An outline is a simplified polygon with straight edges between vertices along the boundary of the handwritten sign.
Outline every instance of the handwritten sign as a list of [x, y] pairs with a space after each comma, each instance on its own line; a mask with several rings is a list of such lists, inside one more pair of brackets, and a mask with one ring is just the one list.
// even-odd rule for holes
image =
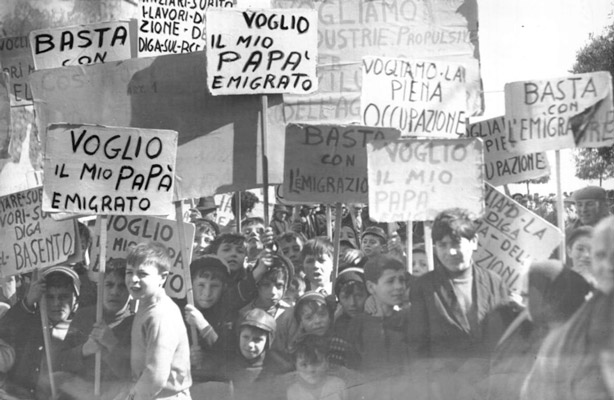
[[612, 79], [609, 72], [595, 72], [539, 81], [528, 81], [509, 83], [505, 85], [506, 118], [510, 126], [509, 141], [515, 151], [524, 153], [578, 147], [601, 147], [614, 145], [614, 107], [612, 97]]
[[276, 118], [294, 122], [303, 121], [343, 124], [362, 122], [361, 106], [362, 58], [368, 56], [420, 59], [430, 59], [460, 63], [465, 66], [469, 100], [467, 115], [474, 115], [482, 109], [482, 95], [478, 51], [478, 17], [477, 2], [470, 0], [432, 0], [428, 1], [402, 0], [330, 0], [317, 2], [298, 0], [273, 0], [273, 8], [315, 8], [318, 13], [318, 91], [308, 95], [284, 95], [285, 108]]
[[37, 268], [42, 268], [64, 262], [75, 252], [77, 239], [74, 220], [56, 221], [42, 210], [42, 201], [43, 193], [42, 186], [6, 196], [0, 197], [0, 269], [2, 276], [7, 276], [25, 273]]
[[[260, 133], [261, 103], [257, 96], [210, 96], [202, 72], [206, 70], [205, 52], [195, 53], [132, 59], [120, 62], [38, 71], [32, 75], [31, 82], [39, 126], [68, 121], [83, 121], [103, 125], [142, 128], [162, 127], [179, 132], [177, 164], [176, 200], [193, 198], [262, 186]], [[270, 118], [267, 133], [279, 140], [268, 140], [269, 184], [281, 183], [283, 172], [284, 124]], [[273, 116], [282, 106], [282, 96], [269, 95], [267, 116]], [[45, 130], [39, 133], [44, 142]]]
[[207, 13], [207, 36], [210, 40], [207, 49], [207, 84], [212, 94], [296, 93], [304, 94], [314, 92], [317, 88], [316, 64], [317, 60], [317, 18], [315, 10], [282, 10], [278, 9], [252, 10], [210, 9]]
[[484, 195], [482, 170], [483, 158], [482, 142], [478, 139], [413, 139], [383, 142], [379, 141], [367, 143], [369, 199], [369, 213], [371, 218], [379, 222], [414, 221], [431, 221], [439, 212], [452, 207], [464, 208], [477, 215], [481, 215], [484, 210]]
[[[108, 216], [107, 229], [107, 247], [106, 251], [107, 261], [118, 258], [125, 258], [130, 246], [147, 241], [154, 241], [164, 244], [168, 249], [172, 264], [170, 274], [165, 287], [167, 294], [172, 297], [177, 298], [185, 297], [186, 292], [183, 272], [184, 268], [189, 268], [195, 231], [194, 224], [180, 223], [185, 233], [185, 248], [181, 250], [178, 231], [177, 221], [148, 216]], [[91, 266], [93, 271], [98, 271], [100, 264], [100, 218], [95, 224], [93, 243], [91, 254]]]
[[210, 0], [174, 1], [139, 0], [139, 57], [146, 57], [165, 54], [175, 54], [188, 53], [204, 50], [206, 46], [205, 23], [205, 13], [208, 8], [219, 7], [223, 8], [234, 7], [234, 2], [230, 0]]
[[374, 57], [364, 57], [363, 62], [363, 80], [361, 100], [362, 122], [367, 125], [381, 127], [392, 127], [400, 129], [404, 136], [414, 135], [427, 136], [456, 136], [466, 133], [465, 120], [467, 116], [467, 88], [464, 67], [459, 64], [436, 61], [423, 61]]
[[32, 94], [29, 86], [28, 79], [29, 76], [35, 69], [27, 35], [18, 37], [0, 38], [0, 65], [3, 71], [9, 74], [10, 82], [10, 98], [11, 106], [32, 105]]
[[92, 24], [32, 31], [29, 37], [36, 70], [52, 68], [58, 68], [71, 65], [84, 65], [122, 60], [132, 58], [136, 53], [135, 47], [136, 37], [136, 21], [115, 21]]
[[466, 137], [481, 137], [484, 142], [484, 172], [486, 181], [493, 186], [498, 186], [541, 177], [550, 174], [550, 166], [545, 152], [531, 153], [519, 153], [515, 154], [508, 140], [508, 136], [504, 116], [481, 121], [468, 126]]
[[513, 291], [521, 288], [522, 277], [526, 274], [530, 265], [533, 261], [547, 259], [555, 248], [562, 243], [562, 234], [559, 229], [510, 198], [487, 184], [485, 201], [486, 205], [486, 214], [480, 219], [478, 231], [478, 248], [473, 257], [476, 264], [499, 274]]
[[64, 211], [87, 214], [169, 215], [172, 211], [172, 202], [175, 161], [177, 146], [177, 132], [170, 131], [122, 128], [114, 128], [90, 125], [63, 125], [50, 125], [47, 131], [47, 142], [44, 169], [45, 179], [44, 186], [43, 207], [44, 211]]
[[400, 133], [397, 129], [349, 125], [345, 126], [331, 125], [307, 125], [289, 124], [286, 129], [286, 142], [283, 192], [286, 200], [294, 201], [313, 202], [333, 204], [337, 202], [357, 202], [366, 203], [368, 198], [367, 162], [366, 145], [369, 140], [394, 140], [400, 138]]

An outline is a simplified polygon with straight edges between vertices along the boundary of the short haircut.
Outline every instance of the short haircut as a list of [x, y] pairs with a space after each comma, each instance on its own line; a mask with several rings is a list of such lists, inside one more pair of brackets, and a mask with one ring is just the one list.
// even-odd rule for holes
[[193, 260], [190, 266], [191, 279], [193, 280], [199, 278], [217, 279], [226, 284], [230, 279], [230, 274], [228, 265], [223, 260], [216, 256], [206, 255], [206, 256]]
[[198, 219], [194, 221], [196, 230], [196, 235], [209, 232], [213, 234], [214, 238], [218, 236], [220, 232], [219, 225], [213, 221], [206, 219]]
[[471, 216], [468, 210], [459, 208], [452, 208], [440, 212], [435, 218], [432, 228], [432, 236], [433, 242], [439, 241], [448, 236], [454, 240], [459, 241], [462, 237], [470, 240], [476, 237], [477, 231], [477, 225]]
[[293, 355], [295, 360], [301, 359], [310, 364], [319, 364], [327, 360], [328, 351], [329, 349], [328, 340], [324, 337], [309, 334], [304, 336], [302, 339], [297, 342]]
[[[253, 193], [248, 191], [240, 192], [241, 200], [241, 215], [244, 216], [254, 208], [256, 204], [260, 202], [259, 198]], [[237, 216], [237, 211], [235, 195], [231, 196], [231, 209], [234, 215]]]
[[210, 254], [216, 254], [222, 244], [229, 243], [235, 245], [239, 245], [246, 246], [246, 240], [245, 236], [239, 233], [225, 233], [221, 235], [216, 237], [211, 243], [207, 251]]
[[125, 278], [126, 268], [126, 263], [127, 265], [126, 259], [122, 258], [115, 258], [109, 260], [106, 265], [105, 275], [115, 275], [123, 279]]
[[566, 240], [566, 247], [571, 248], [574, 244], [577, 239], [584, 236], [592, 238], [593, 234], [594, 228], [590, 226], [581, 226], [574, 229], [567, 235]]
[[283, 232], [282, 234], [278, 235], [276, 239], [278, 243], [283, 241], [292, 242], [297, 239], [302, 244], [300, 245], [304, 245], [307, 240], [304, 235], [304, 234], [291, 231], [286, 231], [288, 232]]
[[274, 282], [280, 277], [282, 277], [284, 282], [284, 289], [287, 290], [290, 280], [293, 276], [293, 267], [290, 260], [280, 255], [276, 255], [272, 257], [272, 264], [265, 273], [260, 280], [259, 283], [265, 280], [270, 282]]
[[333, 256], [333, 252], [334, 250], [333, 245], [330, 239], [324, 236], [319, 236], [314, 238], [307, 241], [304, 246], [302, 250], [302, 257], [304, 258], [308, 256], [314, 256], [318, 257], [324, 255]]
[[366, 281], [377, 283], [379, 279], [383, 274], [385, 270], [401, 271], [405, 271], [405, 266], [402, 261], [396, 258], [386, 254], [381, 254], [376, 256], [369, 258], [364, 267], [364, 277]]
[[241, 229], [245, 228], [245, 227], [258, 224], [265, 225], [264, 222], [263, 218], [259, 217], [249, 217], [244, 219], [243, 219], [241, 223]]
[[171, 268], [171, 262], [168, 250], [164, 245], [158, 242], [144, 242], [130, 247], [126, 259], [126, 264], [130, 266], [151, 265], [155, 265], [160, 273], [165, 272], [169, 272]]
[[61, 272], [50, 272], [45, 278], [45, 283], [48, 288], [67, 288], [72, 290], [75, 295], [79, 295], [73, 289], [73, 282], [74, 282], [72, 278], [66, 274]]

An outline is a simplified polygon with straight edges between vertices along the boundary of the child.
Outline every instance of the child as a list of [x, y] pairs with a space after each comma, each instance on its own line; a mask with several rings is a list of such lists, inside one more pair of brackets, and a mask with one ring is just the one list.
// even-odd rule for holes
[[412, 276], [416, 277], [420, 277], [428, 272], [428, 264], [425, 247], [424, 243], [420, 243], [413, 246], [412, 253]]
[[161, 398], [190, 399], [189, 389], [191, 384], [189, 343], [186, 330], [178, 307], [166, 294], [163, 286], [169, 274], [171, 263], [167, 248], [158, 242], [139, 243], [131, 249], [127, 255], [126, 284], [133, 298], [139, 300], [139, 307], [134, 319], [131, 335], [131, 363], [132, 375], [136, 382], [130, 391], [129, 398], [147, 400]]
[[292, 307], [294, 307], [298, 298], [304, 294], [306, 290], [306, 284], [304, 280], [301, 276], [295, 274], [291, 280], [287, 289], [284, 295], [283, 300]]
[[308, 335], [299, 342], [294, 353], [295, 358], [296, 376], [296, 381], [289, 386], [287, 390], [287, 400], [317, 400], [321, 399], [332, 400], [339, 400], [346, 399], [345, 388], [345, 384], [343, 380], [335, 376], [329, 375], [329, 365], [327, 360], [328, 344], [324, 338], [312, 335]]
[[334, 331], [344, 337], [351, 319], [363, 313], [365, 302], [368, 296], [367, 290], [365, 286], [363, 268], [349, 267], [341, 271], [338, 276], [335, 283], [335, 293], [341, 307], [341, 311], [335, 316], [334, 327]]
[[302, 273], [302, 257], [301, 253], [306, 240], [302, 234], [293, 232], [285, 232], [277, 237], [277, 242], [280, 252], [291, 261], [297, 273]]
[[290, 230], [290, 220], [289, 222], [290, 210], [286, 206], [279, 204], [274, 204], [273, 215], [269, 224], [273, 231], [274, 235], [280, 235]]
[[311, 291], [316, 291], [323, 292], [331, 295], [332, 291], [333, 247], [332, 243], [327, 237], [317, 237], [306, 242], [302, 252], [303, 260], [303, 267], [305, 274], [307, 289]]
[[192, 221], [195, 225], [196, 230], [195, 231], [193, 251], [192, 259], [201, 257], [207, 253], [207, 249], [219, 234], [219, 228], [216, 223], [208, 219], [200, 218]]
[[236, 233], [226, 233], [219, 236], [213, 241], [208, 249], [209, 254], [215, 255], [224, 261], [230, 269], [231, 280], [237, 282], [245, 277], [246, 242], [246, 239], [244, 235]]
[[[253, 265], [260, 253], [264, 249], [264, 245], [262, 237], [265, 232], [264, 220], [259, 217], [252, 217], [244, 219], [241, 223], [241, 232], [246, 238], [246, 245], [247, 263]], [[272, 229], [268, 228], [268, 229], [273, 237]]]
[[291, 262], [283, 256], [278, 255], [272, 257], [272, 264], [257, 283], [257, 288], [258, 294], [256, 299], [242, 309], [239, 314], [243, 315], [253, 309], [258, 308], [264, 310], [276, 319], [290, 307], [282, 298], [288, 287], [289, 282], [293, 275], [293, 268]]
[[367, 227], [361, 236], [361, 248], [364, 253], [366, 257], [372, 257], [380, 254], [385, 252], [387, 240], [387, 236], [383, 229], [377, 226], [371, 226]]

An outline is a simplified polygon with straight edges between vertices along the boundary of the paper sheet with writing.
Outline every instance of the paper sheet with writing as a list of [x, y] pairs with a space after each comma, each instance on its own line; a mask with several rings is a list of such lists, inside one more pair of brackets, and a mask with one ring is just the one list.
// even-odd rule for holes
[[367, 143], [369, 198], [369, 216], [379, 222], [414, 221], [424, 221], [433, 220], [438, 213], [449, 208], [458, 207], [467, 209], [477, 217], [484, 212], [484, 194], [482, 169], [483, 159], [483, 148], [481, 139], [406, 139], [387, 142], [379, 141]]
[[289, 124], [286, 129], [286, 143], [283, 194], [286, 201], [327, 203], [332, 204], [339, 202], [349, 203], [354, 202], [367, 203], [368, 197], [367, 160], [366, 145], [369, 140], [392, 140], [400, 138], [400, 131], [390, 128], [378, 128], [355, 125], [311, 125]]
[[[186, 243], [184, 249], [180, 251], [179, 235], [176, 221], [167, 219], [148, 216], [117, 216], [108, 216], [107, 227], [107, 246], [106, 250], [107, 262], [113, 259], [121, 258], [125, 259], [130, 246], [143, 242], [155, 241], [167, 246], [171, 260], [171, 270], [165, 286], [167, 294], [174, 298], [183, 298], [186, 294], [184, 278], [184, 268], [188, 268], [191, 260], [191, 253], [194, 239], [195, 229], [193, 224], [181, 222], [181, 226], [184, 230]], [[100, 264], [100, 218], [98, 218], [94, 229], [93, 242], [90, 258], [92, 271], [98, 271]]]
[[485, 120], [469, 125], [465, 137], [481, 137], [484, 142], [484, 172], [486, 182], [494, 186], [520, 182], [524, 180], [539, 178], [550, 174], [550, 165], [545, 152], [529, 153], [516, 153], [509, 142], [504, 116]]
[[364, 57], [362, 61], [362, 84], [361, 107], [362, 123], [370, 126], [399, 128], [404, 136], [423, 136], [456, 137], [465, 133], [466, 129], [465, 121], [467, 117], [467, 88], [465, 67], [457, 63], [430, 60], [400, 59], [377, 57]]
[[75, 125], [64, 124], [48, 126], [47, 140], [44, 169], [45, 178], [44, 185], [43, 207], [45, 211], [64, 211], [85, 214], [114, 215], [168, 215], [173, 211], [172, 206], [175, 160], [177, 148], [177, 133], [173, 131], [127, 128], [117, 128], [89, 125]]
[[531, 263], [536, 260], [543, 260], [548, 259], [551, 253], [562, 242], [562, 233], [558, 228], [524, 207], [509, 197], [487, 184], [485, 201], [486, 205], [486, 212], [480, 220], [478, 230], [478, 248], [474, 255], [473, 259], [476, 264], [499, 274], [512, 290], [521, 291], [523, 283], [523, 278], [526, 274]]
[[75, 253], [77, 238], [74, 220], [55, 221], [50, 215], [42, 211], [42, 203], [43, 191], [41, 187], [23, 191], [0, 197], [0, 276], [8, 276], [30, 272], [35, 269], [47, 267], [66, 261]]
[[209, 43], [206, 49], [207, 55], [208, 88], [213, 95], [230, 94], [282, 93], [306, 94], [316, 90], [318, 83], [316, 73], [318, 32], [317, 27], [317, 16], [314, 10], [247, 9], [243, 10], [223, 9], [208, 9], [206, 30]]
[[9, 74], [10, 82], [10, 101], [12, 106], [32, 105], [32, 96], [28, 81], [29, 75], [35, 70], [34, 63], [27, 36], [0, 38], [0, 65], [3, 71]]
[[547, 80], [514, 82], [505, 85], [505, 95], [506, 119], [510, 125], [509, 140], [513, 151], [524, 153], [578, 147], [599, 147], [614, 145], [614, 107], [612, 97], [612, 79], [610, 73], [602, 71], [591, 73], [579, 74]]

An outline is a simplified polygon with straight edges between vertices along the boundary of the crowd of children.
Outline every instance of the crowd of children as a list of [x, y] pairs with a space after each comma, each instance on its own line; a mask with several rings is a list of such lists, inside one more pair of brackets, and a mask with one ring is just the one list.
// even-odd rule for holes
[[[296, 213], [302, 220], [266, 227], [262, 218], [250, 217], [241, 222], [241, 232], [220, 233], [218, 225], [198, 212], [192, 216], [198, 230], [190, 270], [193, 303], [167, 297], [164, 286], [172, 266], [167, 249], [156, 241], [132, 246], [124, 259], [110, 261], [101, 284], [103, 292], [103, 322], [97, 322], [95, 305], [81, 305], [82, 279], [70, 266], [56, 266], [30, 277], [29, 286], [0, 320], [0, 373], [3, 378], [2, 396], [23, 399], [48, 399], [54, 391], [58, 399], [96, 399], [93, 389], [96, 354], [101, 354], [101, 396], [105, 399], [328, 399], [381, 398], [484, 399], [501, 394], [500, 382], [488, 372], [508, 369], [510, 344], [518, 334], [532, 344], [522, 347], [526, 354], [522, 379], [516, 379], [517, 395], [540, 344], [551, 326], [532, 334], [518, 329], [542, 329], [535, 303], [548, 300], [557, 306], [571, 298], [558, 293], [529, 291], [533, 319], [527, 319], [528, 310], [510, 300], [508, 290], [497, 275], [474, 265], [472, 255], [477, 246], [476, 224], [464, 210], [454, 209], [441, 213], [432, 225], [436, 269], [428, 271], [424, 242], [413, 247], [414, 274], [408, 273], [401, 236], [364, 218], [348, 217], [348, 213], [364, 207], [351, 207], [341, 216], [357, 240], [342, 239], [339, 261], [335, 266], [333, 240], [320, 234], [307, 239], [303, 231], [314, 233], [314, 225], [306, 222], [308, 216], [315, 218], [313, 209]], [[561, 293], [574, 293], [574, 302], [567, 304], [561, 322], [571, 316], [591, 291], [600, 291], [567, 267], [565, 283], [551, 284], [560, 275], [562, 267], [551, 268], [540, 265], [533, 270], [531, 287], [541, 287], [538, 280], [547, 275], [548, 288], [564, 287]], [[613, 269], [612, 243], [608, 245], [599, 280], [603, 284]], [[45, 348], [40, 315], [45, 310], [49, 323], [50, 349]], [[610, 285], [597, 296], [602, 303], [612, 305]], [[278, 207], [276, 219], [289, 218], [291, 211]], [[612, 327], [601, 333], [612, 339]], [[601, 228], [611, 241], [611, 229]], [[614, 394], [606, 383], [604, 393]], [[53, 381], [49, 380], [49, 368], [53, 369]]]

